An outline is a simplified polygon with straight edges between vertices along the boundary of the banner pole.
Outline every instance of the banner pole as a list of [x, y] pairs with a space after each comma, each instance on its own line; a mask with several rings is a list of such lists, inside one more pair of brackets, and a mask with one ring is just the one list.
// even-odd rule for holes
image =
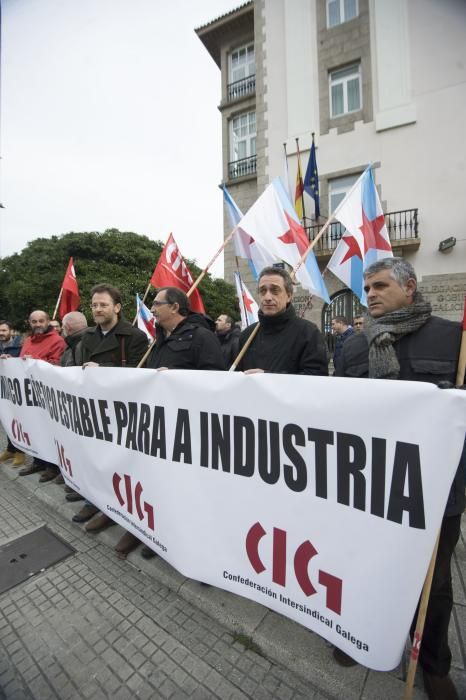
[[[151, 287], [152, 286], [150, 280], [145, 291], [142, 301], [143, 305], [144, 304]], [[135, 326], [137, 322], [138, 312], [137, 310], [132, 325]]]
[[58, 310], [60, 302], [62, 297], [63, 291], [63, 287], [61, 287], [60, 291], [56, 304], [55, 309], [53, 313], [52, 320], [55, 320]]
[[258, 332], [260, 327], [260, 323], [258, 323], [254, 329], [243, 347], [231, 366], [228, 371], [234, 371], [243, 357], [247, 351]]
[[430, 562], [423, 589], [420, 601], [419, 608], [410, 656], [410, 660], [406, 680], [403, 700], [412, 700], [412, 695], [414, 682], [421, 645], [430, 593], [439, 543], [440, 533], [439, 531]]

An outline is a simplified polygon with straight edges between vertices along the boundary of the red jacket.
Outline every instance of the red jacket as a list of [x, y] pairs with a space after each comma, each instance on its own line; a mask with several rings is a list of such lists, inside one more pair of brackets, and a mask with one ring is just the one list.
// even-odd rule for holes
[[55, 365], [59, 364], [60, 358], [66, 348], [66, 344], [63, 338], [57, 333], [55, 329], [49, 329], [45, 334], [32, 335], [26, 338], [21, 350], [20, 357], [30, 356], [34, 359], [40, 359]]

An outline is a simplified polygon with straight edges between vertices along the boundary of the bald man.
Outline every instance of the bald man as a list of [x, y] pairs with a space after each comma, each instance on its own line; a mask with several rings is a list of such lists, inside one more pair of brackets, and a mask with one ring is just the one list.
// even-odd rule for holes
[[[55, 365], [60, 365], [60, 359], [66, 347], [65, 341], [50, 324], [50, 319], [47, 313], [42, 310], [34, 310], [29, 317], [29, 323], [31, 330], [31, 334], [25, 341], [21, 350], [20, 356], [24, 359], [28, 358], [42, 360]], [[42, 483], [49, 482], [56, 478], [59, 472], [59, 468], [55, 465], [47, 462], [39, 458], [34, 458], [32, 464], [19, 472], [20, 476], [30, 475], [40, 471], [44, 472], [38, 480]]]

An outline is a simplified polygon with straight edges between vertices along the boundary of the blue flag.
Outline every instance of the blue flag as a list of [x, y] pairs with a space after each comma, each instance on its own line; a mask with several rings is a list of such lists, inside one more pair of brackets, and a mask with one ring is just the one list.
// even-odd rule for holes
[[315, 200], [315, 216], [316, 218], [320, 217], [320, 207], [319, 184], [316, 156], [316, 152], [314, 140], [314, 135], [312, 138], [312, 143], [310, 155], [304, 180], [304, 190]]

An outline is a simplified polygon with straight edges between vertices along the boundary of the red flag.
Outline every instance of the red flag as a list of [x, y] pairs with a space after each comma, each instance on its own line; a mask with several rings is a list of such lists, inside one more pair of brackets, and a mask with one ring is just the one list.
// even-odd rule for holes
[[[176, 243], [172, 234], [170, 234], [150, 281], [155, 288], [170, 286], [175, 286], [187, 293], [193, 284], [193, 280]], [[190, 306], [193, 311], [205, 314], [205, 309], [198, 289], [196, 288], [189, 298]]]
[[72, 311], [76, 311], [81, 303], [76, 276], [73, 262], [73, 258], [70, 258], [62, 285], [62, 290], [59, 309], [59, 314], [60, 318]]

